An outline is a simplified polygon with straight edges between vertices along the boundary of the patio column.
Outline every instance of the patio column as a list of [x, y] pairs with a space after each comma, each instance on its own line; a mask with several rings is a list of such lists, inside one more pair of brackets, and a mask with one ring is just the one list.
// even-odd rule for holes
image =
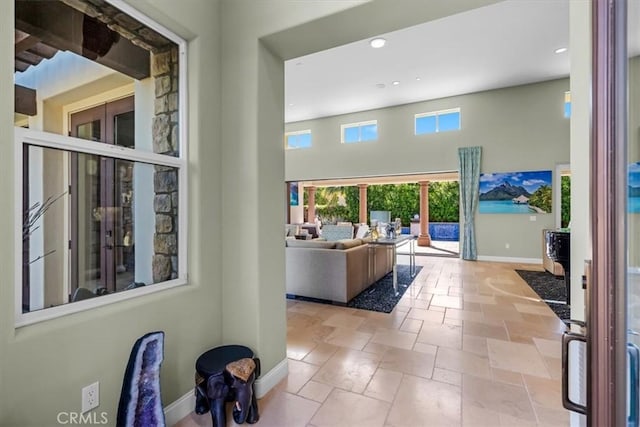
[[367, 219], [368, 214], [367, 209], [367, 190], [368, 184], [358, 184], [359, 192], [359, 221], [361, 224], [365, 224], [368, 222]]
[[308, 195], [308, 201], [307, 222], [310, 223], [314, 223], [315, 221], [315, 199], [316, 187], [312, 186], [308, 186], [310, 187], [307, 187]]
[[429, 181], [419, 181], [420, 189], [420, 234], [417, 240], [418, 246], [430, 246], [431, 240], [429, 233], [429, 204], [428, 195], [429, 185]]

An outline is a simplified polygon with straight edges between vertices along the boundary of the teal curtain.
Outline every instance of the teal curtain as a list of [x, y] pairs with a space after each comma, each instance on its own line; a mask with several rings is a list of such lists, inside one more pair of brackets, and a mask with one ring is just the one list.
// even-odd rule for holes
[[460, 181], [460, 190], [464, 222], [464, 229], [461, 252], [462, 259], [469, 260], [477, 260], [477, 255], [474, 218], [479, 198], [479, 186], [481, 155], [482, 147], [463, 147], [458, 150]]

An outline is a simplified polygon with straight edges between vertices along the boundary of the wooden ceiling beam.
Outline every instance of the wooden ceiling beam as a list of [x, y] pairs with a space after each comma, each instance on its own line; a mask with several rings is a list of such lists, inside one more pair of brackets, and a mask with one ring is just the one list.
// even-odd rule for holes
[[456, 171], [439, 172], [416, 174], [378, 176], [345, 178], [334, 178], [304, 181], [300, 181], [301, 185], [305, 186], [326, 187], [355, 186], [359, 184], [379, 185], [396, 184], [416, 183], [420, 181], [429, 181], [433, 182], [448, 181], [459, 181], [459, 173]]
[[15, 53], [16, 55], [20, 53], [30, 49], [36, 45], [40, 42], [40, 39], [30, 35], [27, 36], [27, 37], [15, 43]]
[[47, 45], [59, 50], [67, 50], [88, 58], [96, 62], [129, 76], [140, 80], [150, 76], [150, 52], [135, 45], [129, 40], [120, 36], [102, 23], [60, 2], [54, 2], [47, 0], [16, 0], [15, 5], [15, 21], [16, 29], [39, 39]]
[[15, 113], [18, 113], [30, 116], [34, 116], [37, 114], [36, 97], [36, 91], [32, 89], [22, 86], [18, 85], [14, 85], [14, 102], [15, 100], [14, 109]]
[[58, 50], [52, 47], [46, 45], [42, 43], [39, 43], [29, 49], [29, 52], [31, 52], [40, 56], [46, 59], [49, 59], [53, 57], [58, 51]]
[[26, 51], [22, 51], [24, 52], [17, 53], [15, 58], [23, 62], [27, 63], [31, 65], [37, 65], [43, 58], [40, 56], [36, 54]]
[[20, 60], [16, 58], [14, 64], [14, 68], [16, 71], [23, 72], [27, 70], [31, 64], [29, 64]]
[[14, 29], [14, 44], [16, 44], [29, 37], [29, 34], [23, 32], [17, 29]]

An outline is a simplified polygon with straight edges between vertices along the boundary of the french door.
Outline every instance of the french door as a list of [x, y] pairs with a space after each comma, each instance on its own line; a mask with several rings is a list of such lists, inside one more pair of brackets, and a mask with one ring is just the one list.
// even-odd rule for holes
[[623, 259], [627, 261], [625, 266], [626, 286], [622, 293], [624, 297], [622, 311], [623, 318], [617, 336], [626, 348], [626, 372], [618, 376], [622, 378], [628, 378], [625, 384], [620, 385], [627, 393], [628, 408], [624, 408], [630, 421], [629, 425], [638, 426], [640, 422], [640, 403], [638, 390], [640, 374], [640, 146], [639, 123], [638, 114], [640, 114], [640, 59], [638, 49], [640, 45], [640, 4], [632, 0], [625, 11], [626, 16], [620, 17], [628, 26], [624, 41], [628, 42], [623, 46], [629, 59], [623, 63], [627, 65], [625, 80], [627, 99], [619, 99], [619, 102], [625, 102], [628, 107], [627, 120], [624, 124], [628, 130], [624, 151], [626, 158], [623, 193], [618, 195], [626, 204], [625, 214], [627, 227]]
[[[577, 405], [571, 402], [565, 402], [566, 407], [586, 415], [586, 423], [590, 426], [639, 426], [639, 399], [638, 392], [640, 364], [640, 76], [640, 30], [639, 3], [635, 0], [592, 0], [592, 53], [590, 203], [592, 261], [586, 275], [586, 320], [582, 336], [574, 333], [566, 333], [562, 343], [567, 349], [570, 339], [577, 338], [586, 343], [586, 402]], [[563, 357], [563, 369], [569, 372], [567, 359]]]
[[[88, 154], [74, 153], [71, 159], [71, 238], [70, 242], [71, 258], [71, 292], [82, 286], [99, 294], [105, 292], [111, 293], [123, 289], [134, 281], [133, 210], [133, 162]], [[132, 96], [76, 113], [71, 115], [70, 136], [131, 148], [135, 147], [134, 100]]]

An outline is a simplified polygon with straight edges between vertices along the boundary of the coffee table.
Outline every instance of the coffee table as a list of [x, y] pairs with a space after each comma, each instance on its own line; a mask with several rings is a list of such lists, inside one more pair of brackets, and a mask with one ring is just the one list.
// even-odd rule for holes
[[386, 247], [393, 251], [392, 257], [393, 261], [392, 267], [394, 295], [398, 296], [397, 264], [397, 248], [407, 244], [409, 245], [410, 274], [412, 278], [416, 275], [415, 256], [415, 245], [416, 237], [413, 235], [406, 235], [402, 234], [392, 238], [379, 238], [370, 242], [369, 245], [381, 245]]

